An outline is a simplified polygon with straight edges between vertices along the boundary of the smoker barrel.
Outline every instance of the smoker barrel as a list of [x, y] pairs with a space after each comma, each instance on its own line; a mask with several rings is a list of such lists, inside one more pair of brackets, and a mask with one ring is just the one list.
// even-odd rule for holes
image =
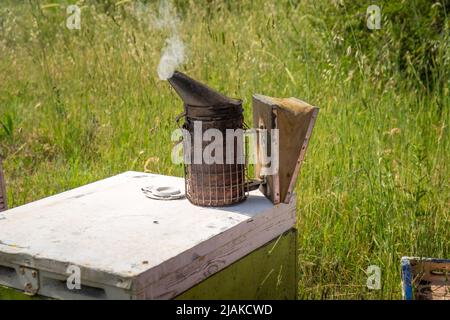
[[[191, 203], [202, 206], [223, 206], [235, 204], [245, 200], [247, 196], [244, 153], [243, 120], [242, 100], [229, 98], [180, 72], [176, 71], [168, 81], [184, 102], [184, 110], [185, 122], [183, 127], [190, 134], [184, 138], [183, 149], [185, 159], [191, 159], [190, 163], [184, 163], [186, 191], [186, 196]], [[222, 135], [222, 155], [212, 152], [212, 156], [219, 160], [212, 164], [203, 157], [205, 149], [212, 141], [203, 141], [203, 134], [209, 129], [217, 129]], [[201, 146], [196, 145], [195, 134], [200, 134]], [[201, 160], [195, 157], [195, 148], [200, 148], [197, 152], [202, 154]], [[227, 139], [233, 142], [227, 146]], [[230, 134], [235, 136], [226, 138]], [[194, 130], [200, 128], [199, 132]]]

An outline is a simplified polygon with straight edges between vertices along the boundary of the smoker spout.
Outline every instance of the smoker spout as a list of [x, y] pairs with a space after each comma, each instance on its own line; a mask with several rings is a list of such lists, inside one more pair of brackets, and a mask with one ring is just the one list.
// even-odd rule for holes
[[178, 71], [175, 71], [172, 77], [168, 79], [169, 82], [183, 101], [185, 105], [191, 106], [202, 107], [223, 106], [227, 105], [240, 106], [242, 102], [240, 100], [227, 97], [218, 92]]

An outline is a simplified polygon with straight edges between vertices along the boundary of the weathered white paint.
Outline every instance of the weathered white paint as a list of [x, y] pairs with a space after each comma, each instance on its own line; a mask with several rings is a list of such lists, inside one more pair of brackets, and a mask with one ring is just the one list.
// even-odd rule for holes
[[[280, 204], [275, 206], [258, 191], [253, 191], [245, 202], [234, 206], [219, 208], [205, 208], [192, 205], [186, 199], [167, 201], [148, 199], [140, 189], [150, 185], [175, 187], [184, 190], [184, 180], [180, 178], [134, 172], [126, 172], [116, 176], [3, 212], [0, 221], [0, 266], [8, 266], [17, 270], [20, 265], [39, 270], [41, 291], [38, 293], [56, 297], [79, 298], [72, 292], [63, 295], [61, 281], [65, 279], [65, 271], [69, 265], [80, 266], [82, 275], [82, 284], [105, 289], [106, 295], [93, 295], [89, 298], [172, 298], [214, 273], [234, 262], [289, 229], [295, 226], [295, 199], [289, 204]], [[16, 287], [14, 280], [8, 282], [0, 271], [0, 283]], [[58, 287], [54, 279], [60, 279]]]

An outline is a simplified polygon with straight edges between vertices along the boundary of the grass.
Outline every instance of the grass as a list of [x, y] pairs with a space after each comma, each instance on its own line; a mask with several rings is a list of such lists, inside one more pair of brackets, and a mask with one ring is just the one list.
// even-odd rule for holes
[[[405, 86], [400, 75], [389, 78], [373, 74], [369, 65], [364, 63], [364, 52], [352, 47], [349, 54], [361, 57], [359, 64], [349, 63], [347, 57], [328, 49], [336, 37], [323, 26], [317, 1], [255, 1], [231, 2], [214, 0], [182, 2], [178, 9], [182, 18], [180, 35], [188, 45], [188, 58], [181, 70], [229, 95], [243, 98], [247, 122], [251, 119], [251, 95], [257, 93], [280, 97], [295, 96], [321, 108], [307, 155], [296, 189], [298, 196], [299, 259], [299, 299], [401, 299], [400, 259], [402, 255], [450, 258], [450, 178], [448, 118], [450, 119], [448, 89], [438, 94]], [[81, 30], [68, 30], [65, 26], [65, 5], [40, 7], [48, 2], [31, 1], [20, 4], [11, 0], [0, 4], [0, 151], [3, 155], [10, 207], [16, 206], [128, 170], [135, 170], [182, 176], [182, 168], [171, 163], [171, 131], [176, 128], [175, 117], [182, 109], [180, 101], [168, 84], [157, 79], [156, 69], [167, 32], [152, 27], [150, 15], [158, 6], [152, 1], [146, 11], [132, 5], [136, 1], [104, 1], [96, 6], [87, 1], [82, 2]], [[381, 290], [368, 290], [366, 270], [370, 264], [381, 267]]]
[[17, 290], [0, 286], [0, 300], [28, 300], [39, 299], [36, 297], [34, 297], [26, 295], [22, 292]]

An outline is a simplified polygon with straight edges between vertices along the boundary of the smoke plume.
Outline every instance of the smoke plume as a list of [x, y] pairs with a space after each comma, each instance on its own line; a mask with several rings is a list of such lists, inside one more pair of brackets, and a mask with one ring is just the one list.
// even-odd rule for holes
[[160, 60], [157, 70], [158, 75], [161, 80], [166, 80], [172, 76], [174, 72], [185, 60], [185, 46], [179, 35], [178, 28], [179, 30], [180, 21], [175, 8], [170, 0], [161, 0], [159, 8], [158, 15], [155, 19], [154, 23], [156, 28], [165, 29], [170, 32], [170, 37], [166, 41], [165, 46], [162, 50], [162, 54]]

